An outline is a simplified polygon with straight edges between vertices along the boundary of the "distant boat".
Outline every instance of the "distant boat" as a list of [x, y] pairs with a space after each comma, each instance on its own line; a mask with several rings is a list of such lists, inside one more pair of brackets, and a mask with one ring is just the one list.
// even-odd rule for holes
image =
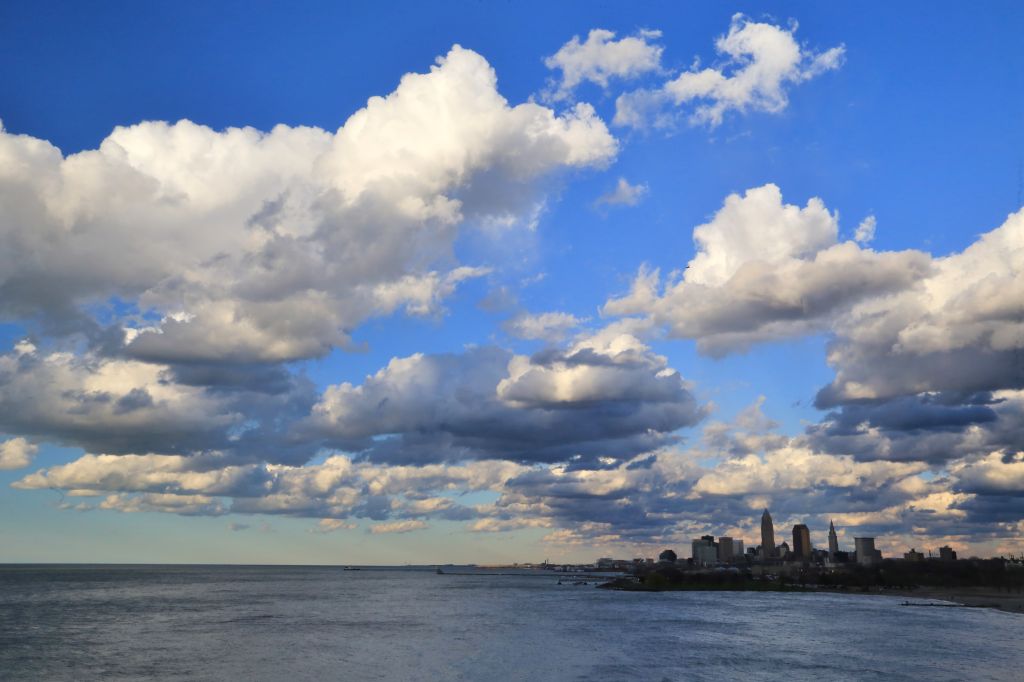
[[361, 570], [361, 569], [357, 567], [347, 566], [342, 569], [345, 571], [357, 571]]
[[443, 571], [439, 566], [436, 570], [436, 574], [441, 575], [445, 574], [444, 573]]

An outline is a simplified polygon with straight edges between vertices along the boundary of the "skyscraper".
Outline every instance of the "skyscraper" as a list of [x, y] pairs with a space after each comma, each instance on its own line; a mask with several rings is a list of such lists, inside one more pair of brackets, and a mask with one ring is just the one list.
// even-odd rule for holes
[[774, 556], [775, 552], [775, 540], [773, 522], [769, 511], [765, 508], [761, 521], [761, 535], [762, 557], [766, 558]]
[[804, 524], [798, 524], [793, 526], [793, 552], [797, 559], [810, 558], [811, 554], [811, 546], [808, 526]]
[[829, 558], [834, 559], [836, 554], [838, 551], [838, 541], [833, 522], [830, 519], [830, 526], [828, 538], [829, 546]]

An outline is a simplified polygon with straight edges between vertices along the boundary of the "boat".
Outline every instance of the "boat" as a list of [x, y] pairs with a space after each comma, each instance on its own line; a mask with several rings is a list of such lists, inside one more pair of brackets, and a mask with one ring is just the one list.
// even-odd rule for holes
[[347, 566], [342, 569], [345, 571], [357, 571], [362, 570], [358, 567]]

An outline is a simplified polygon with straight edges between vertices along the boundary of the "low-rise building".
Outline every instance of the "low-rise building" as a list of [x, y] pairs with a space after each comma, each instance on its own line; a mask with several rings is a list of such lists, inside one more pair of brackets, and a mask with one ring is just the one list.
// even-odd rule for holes
[[918, 562], [924, 560], [924, 554], [915, 550], [913, 547], [910, 551], [904, 554], [904, 559], [908, 561], [913, 561]]

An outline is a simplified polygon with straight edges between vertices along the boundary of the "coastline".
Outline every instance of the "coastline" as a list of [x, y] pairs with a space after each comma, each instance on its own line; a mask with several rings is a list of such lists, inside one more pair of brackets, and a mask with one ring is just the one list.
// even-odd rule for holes
[[791, 585], [783, 587], [749, 587], [698, 585], [667, 586], [656, 588], [646, 588], [636, 584], [618, 583], [612, 582], [599, 586], [605, 589], [624, 591], [659, 592], [680, 591], [752, 591], [808, 594], [813, 593], [883, 596], [901, 598], [915, 604], [915, 600], [930, 600], [948, 602], [952, 605], [974, 608], [989, 608], [1009, 613], [1024, 614], [1024, 593], [1008, 593], [986, 588], [961, 587], [957, 588], [921, 587], [914, 589], [873, 589], [869, 590], [802, 587]]
[[975, 588], [969, 587], [953, 588], [922, 587], [914, 590], [889, 590], [874, 592], [838, 591], [851, 594], [875, 594], [886, 596], [902, 597], [909, 600], [918, 599], [926, 599], [950, 602], [965, 607], [990, 608], [1009, 613], [1024, 614], [1024, 593], [1012, 593], [1002, 592], [988, 588]]

